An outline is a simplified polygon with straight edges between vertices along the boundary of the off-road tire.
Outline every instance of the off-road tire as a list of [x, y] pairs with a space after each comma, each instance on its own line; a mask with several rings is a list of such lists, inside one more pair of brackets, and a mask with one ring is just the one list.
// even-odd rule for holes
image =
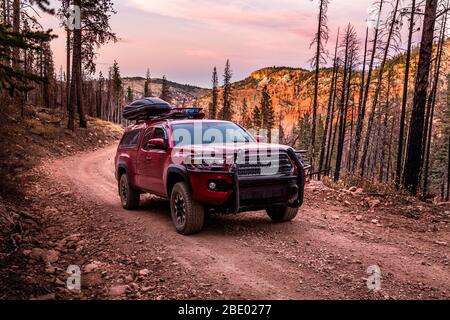
[[273, 206], [268, 208], [267, 207], [266, 211], [268, 215], [272, 220], [274, 223], [287, 222], [293, 220], [297, 215], [299, 208], [297, 207], [293, 208], [286, 206]]
[[119, 194], [121, 201], [122, 207], [128, 210], [133, 210], [138, 208], [140, 199], [140, 193], [131, 186], [129, 182], [128, 178], [126, 174], [122, 174], [120, 177], [118, 185], [119, 190]]
[[189, 235], [197, 233], [201, 231], [204, 225], [205, 217], [205, 210], [203, 205], [193, 200], [188, 188], [184, 182], [179, 182], [173, 187], [170, 198], [171, 214], [172, 220], [178, 233], [185, 235]]

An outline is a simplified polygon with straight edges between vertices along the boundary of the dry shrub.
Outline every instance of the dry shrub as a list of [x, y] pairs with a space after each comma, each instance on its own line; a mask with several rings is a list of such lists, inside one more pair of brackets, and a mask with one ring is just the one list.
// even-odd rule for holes
[[40, 120], [36, 118], [31, 118], [33, 119], [27, 119], [26, 122], [28, 126], [30, 132], [33, 134], [39, 135], [43, 137], [47, 137], [49, 138], [53, 137], [59, 133], [60, 129], [52, 125], [47, 125], [45, 124]]
[[357, 175], [346, 174], [341, 176], [341, 178], [338, 182], [334, 182], [333, 178], [327, 177], [322, 177], [323, 184], [330, 188], [337, 189], [349, 189], [352, 187], [361, 188], [366, 193], [378, 194], [385, 195], [395, 195], [408, 196], [407, 192], [403, 190], [397, 190], [393, 183], [382, 183]]

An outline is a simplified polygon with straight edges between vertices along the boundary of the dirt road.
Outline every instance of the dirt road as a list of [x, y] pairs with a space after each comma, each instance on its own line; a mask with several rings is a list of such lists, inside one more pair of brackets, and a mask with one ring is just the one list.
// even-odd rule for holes
[[[194, 288], [208, 286], [217, 289], [217, 298], [272, 299], [356, 299], [450, 298], [450, 236], [448, 223], [435, 220], [428, 213], [418, 220], [395, 214], [400, 208], [398, 204], [390, 205], [376, 202], [371, 210], [363, 205], [365, 195], [343, 195], [318, 183], [310, 184], [306, 191], [306, 201], [295, 221], [284, 224], [272, 224], [263, 211], [233, 216], [212, 215], [203, 233], [193, 236], [181, 236], [176, 233], [170, 220], [168, 201], [148, 197], [141, 201], [141, 210], [129, 212], [122, 209], [117, 195], [113, 161], [115, 146], [97, 151], [59, 160], [51, 165], [54, 179], [73, 191], [81, 201], [88, 200], [104, 207], [111, 216], [108, 228], [114, 228], [114, 218], [139, 231], [139, 238], [132, 242], [124, 238], [124, 246], [132, 247], [136, 241], [141, 248], [153, 248], [155, 239], [165, 247], [165, 252], [174, 260], [173, 264], [189, 271], [196, 276], [192, 281], [184, 279], [184, 284]], [[366, 282], [368, 266], [378, 265], [381, 271], [381, 291], [368, 290]]]

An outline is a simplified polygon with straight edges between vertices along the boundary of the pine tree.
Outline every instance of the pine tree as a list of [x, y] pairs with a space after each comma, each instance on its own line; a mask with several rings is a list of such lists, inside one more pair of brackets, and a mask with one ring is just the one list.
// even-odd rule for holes
[[255, 130], [260, 130], [262, 126], [262, 114], [260, 108], [257, 106], [255, 106], [252, 111], [252, 117], [253, 125]]
[[151, 78], [150, 71], [148, 68], [146, 74], [146, 79], [144, 85], [144, 97], [150, 97], [152, 96], [151, 85]]
[[130, 86], [128, 86], [127, 89], [127, 100], [130, 104], [134, 99], [133, 94], [133, 92]]
[[[67, 31], [67, 50], [69, 55], [70, 37], [71, 33], [73, 34], [72, 45], [72, 70], [70, 90], [69, 122], [68, 127], [73, 130], [74, 128], [73, 121], [75, 107], [77, 107], [80, 120], [80, 127], [86, 127], [87, 125], [83, 103], [83, 74], [94, 74], [96, 69], [95, 59], [96, 55], [96, 49], [110, 41], [117, 41], [116, 35], [112, 31], [110, 25], [111, 14], [115, 13], [112, 0], [73, 0], [73, 4], [80, 8], [81, 28], [74, 28], [73, 32]], [[62, 1], [62, 6], [59, 12], [59, 15], [64, 24], [68, 17], [68, 8], [71, 1]], [[70, 62], [68, 57], [68, 63]]]
[[121, 115], [119, 111], [120, 105], [120, 101], [121, 95], [123, 98], [123, 84], [122, 79], [120, 73], [120, 69], [118, 64], [116, 60], [115, 60], [111, 70], [111, 89], [113, 98], [112, 105], [112, 119], [115, 123], [119, 123], [120, 121], [120, 117]]
[[103, 102], [102, 104], [103, 92], [104, 82], [105, 80], [103, 76], [103, 74], [100, 70], [99, 74], [98, 83], [97, 97], [96, 102], [96, 116], [103, 119]]
[[230, 121], [232, 117], [233, 112], [232, 107], [232, 91], [231, 84], [232, 72], [230, 66], [229, 60], [227, 60], [226, 63], [223, 78], [223, 93], [222, 104], [223, 102], [222, 109], [222, 120], [226, 120]]
[[299, 120], [298, 124], [295, 130], [294, 134], [299, 137], [295, 146], [298, 149], [303, 150], [307, 150], [311, 145], [311, 122], [310, 117], [308, 113], [305, 113]]
[[218, 97], [218, 77], [216, 67], [213, 68], [212, 81], [212, 100], [210, 105], [209, 116], [210, 119], [216, 119], [217, 117]]
[[261, 127], [266, 130], [267, 130], [267, 137], [269, 142], [270, 142], [271, 136], [271, 131], [274, 127], [275, 121], [274, 117], [275, 117], [272, 101], [267, 85], [263, 87], [260, 105], [261, 114], [262, 118], [262, 122]]
[[[0, 23], [0, 62], [0, 89], [8, 91], [9, 95], [12, 96], [25, 92], [30, 91], [33, 87], [32, 83], [42, 83], [46, 78], [30, 70], [25, 70], [19, 67], [22, 62], [19, 55], [20, 51], [28, 51], [31, 53], [41, 53], [43, 49], [43, 44], [50, 41], [53, 37], [50, 30], [46, 31], [31, 31], [21, 32], [21, 29], [17, 32], [13, 31], [9, 25]], [[46, 6], [43, 0], [37, 3], [42, 5], [42, 9], [51, 14], [54, 12]], [[11, 55], [11, 51], [16, 54]]]
[[251, 125], [251, 119], [249, 113], [250, 113], [248, 107], [247, 99], [245, 98], [244, 98], [241, 105], [240, 115], [241, 119], [240, 124], [245, 128], [249, 128]]
[[160, 98], [165, 101], [169, 103], [171, 103], [170, 87], [167, 80], [165, 74], [162, 79], [162, 86]]

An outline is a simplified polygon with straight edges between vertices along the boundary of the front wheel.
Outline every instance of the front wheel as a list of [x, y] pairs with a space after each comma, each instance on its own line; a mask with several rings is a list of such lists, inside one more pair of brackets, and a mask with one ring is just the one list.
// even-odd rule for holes
[[297, 215], [299, 208], [297, 207], [293, 208], [286, 206], [274, 206], [266, 209], [266, 211], [268, 215], [273, 221], [277, 223], [281, 222], [285, 222], [293, 220]]
[[185, 235], [197, 233], [203, 228], [205, 217], [205, 211], [203, 205], [193, 200], [189, 191], [185, 183], [179, 182], [173, 187], [170, 200], [172, 220], [178, 233]]

